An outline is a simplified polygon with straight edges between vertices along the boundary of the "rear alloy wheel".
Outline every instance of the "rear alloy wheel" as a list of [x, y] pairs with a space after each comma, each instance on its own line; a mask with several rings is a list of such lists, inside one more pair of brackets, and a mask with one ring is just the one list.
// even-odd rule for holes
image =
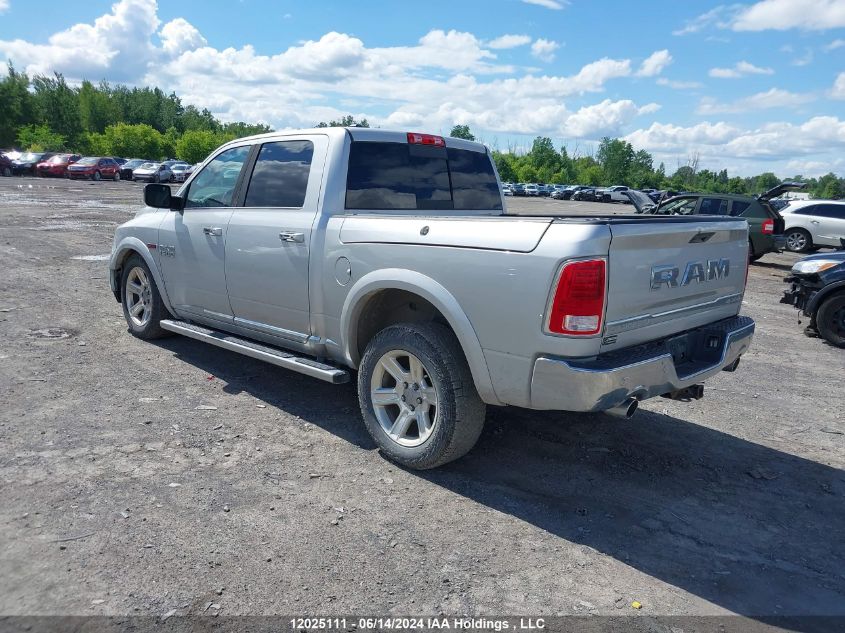
[[376, 335], [368, 344], [361, 362], [358, 378], [359, 402], [367, 429], [385, 456], [403, 466], [415, 469], [427, 469], [436, 467], [461, 457], [475, 445], [483, 427], [487, 408], [476, 391], [470, 371], [457, 338], [448, 327], [434, 323], [404, 323], [387, 327]]
[[114, 174], [113, 179], [115, 182], [120, 181], [121, 177], [120, 178], [120, 174], [117, 170]]
[[796, 228], [788, 231], [785, 236], [787, 250], [794, 252], [807, 252], [812, 249], [812, 238], [808, 231], [800, 228]]
[[815, 323], [820, 335], [831, 344], [841, 348], [845, 348], [845, 293], [839, 293], [826, 299], [816, 313]]
[[92, 177], [93, 180], [96, 181], [100, 181], [102, 177], [100, 171], [95, 171]]

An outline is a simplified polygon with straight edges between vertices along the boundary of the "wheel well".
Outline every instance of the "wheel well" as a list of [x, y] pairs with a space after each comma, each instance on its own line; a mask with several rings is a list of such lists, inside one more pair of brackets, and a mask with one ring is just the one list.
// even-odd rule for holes
[[120, 258], [118, 267], [113, 270], [117, 280], [117, 290], [113, 291], [113, 294], [118, 303], [122, 302], [123, 298], [122, 294], [123, 290], [120, 281], [122, 277], [122, 270], [128, 258], [134, 255], [142, 257], [136, 249], [132, 248], [128, 248], [123, 251]]
[[389, 289], [376, 292], [368, 300], [361, 313], [357, 323], [356, 340], [356, 346], [357, 358], [361, 358], [370, 340], [380, 331], [393, 324], [402, 323], [436, 322], [452, 329], [447, 320], [443, 315], [431, 302], [420, 296], [408, 291], [396, 289]]

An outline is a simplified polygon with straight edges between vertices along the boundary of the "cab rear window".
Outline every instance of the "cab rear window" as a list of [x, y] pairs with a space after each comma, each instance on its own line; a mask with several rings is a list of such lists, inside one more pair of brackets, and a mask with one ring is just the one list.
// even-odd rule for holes
[[502, 210], [502, 204], [497, 181], [490, 158], [485, 153], [459, 149], [391, 142], [373, 142], [358, 141], [351, 143], [346, 196], [346, 209], [358, 210]]

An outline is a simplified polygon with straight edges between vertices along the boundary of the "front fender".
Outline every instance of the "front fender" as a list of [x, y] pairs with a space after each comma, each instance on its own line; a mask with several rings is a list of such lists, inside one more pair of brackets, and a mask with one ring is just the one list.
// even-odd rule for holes
[[166, 288], [157, 263], [146, 244], [136, 237], [126, 236], [113, 248], [109, 263], [111, 291], [116, 293], [116, 297], [120, 298], [120, 281], [117, 274], [122, 268], [124, 262], [133, 253], [140, 255], [150, 269], [157, 288], [164, 304], [168, 311], [175, 315], [166, 292]]
[[343, 335], [343, 353], [350, 366], [357, 367], [360, 361], [357, 338], [358, 322], [367, 300], [378, 291], [394, 289], [407, 291], [421, 296], [437, 308], [446, 319], [456, 335], [468, 362], [477, 391], [484, 402], [495, 405], [502, 405], [495, 394], [489, 372], [478, 337], [468, 318], [455, 297], [444, 287], [432, 278], [417, 272], [404, 269], [381, 269], [367, 274], [355, 283], [346, 297], [342, 310], [340, 327]]
[[845, 280], [826, 285], [814, 294], [808, 302], [803, 312], [809, 316], [815, 315], [821, 304], [825, 300], [831, 295], [840, 291], [845, 291]]

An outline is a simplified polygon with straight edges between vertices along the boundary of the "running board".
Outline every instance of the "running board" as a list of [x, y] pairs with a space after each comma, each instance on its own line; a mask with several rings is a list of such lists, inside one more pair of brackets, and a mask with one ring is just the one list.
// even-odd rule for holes
[[183, 321], [171, 320], [161, 320], [160, 328], [198, 340], [287, 369], [335, 384], [349, 383], [350, 376], [347, 371], [304, 357], [299, 357], [285, 351], [231, 335], [227, 333], [207, 328]]

